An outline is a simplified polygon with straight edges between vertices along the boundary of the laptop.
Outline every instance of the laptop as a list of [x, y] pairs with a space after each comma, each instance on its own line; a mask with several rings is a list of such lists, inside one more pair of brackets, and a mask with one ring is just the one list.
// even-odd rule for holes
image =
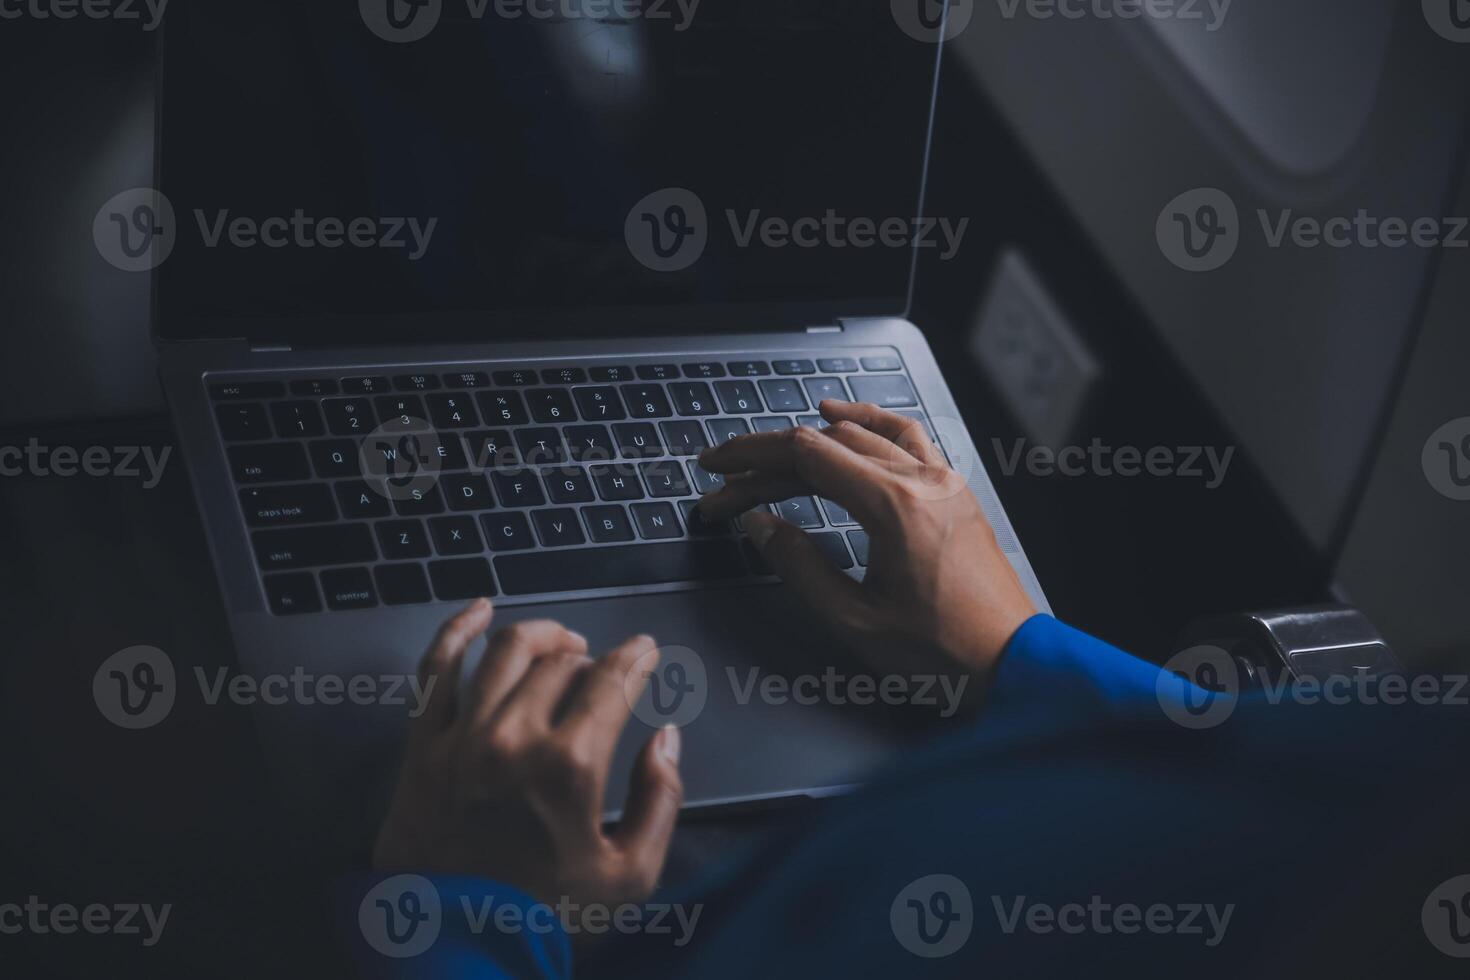
[[[199, 505], [243, 674], [380, 678], [410, 675], [437, 625], [472, 597], [493, 597], [497, 626], [549, 616], [586, 635], [595, 654], [640, 631], [655, 635], [667, 657], [662, 697], [638, 702], [619, 751], [606, 808], [616, 815], [634, 752], [668, 716], [685, 727], [686, 805], [697, 808], [833, 792], [891, 754], [904, 727], [879, 707], [766, 697], [751, 681], [865, 671], [768, 571], [737, 525], [710, 526], [692, 508], [716, 480], [693, 461], [700, 449], [743, 433], [821, 424], [814, 406], [827, 397], [872, 401], [924, 420], [985, 507], [1005, 550], [1041, 609], [1047, 605], [922, 335], [906, 318], [917, 253], [939, 234], [919, 220], [940, 47], [905, 28], [887, 1], [840, 5], [706, 0], [684, 21], [660, 3], [624, 18], [503, 16], [496, 7], [443, 1], [372, 17], [372, 6], [265, 3], [172, 9], [162, 42], [157, 189], [118, 228], [152, 227], [155, 329], [162, 379]], [[368, 834], [395, 767], [409, 706], [290, 704], [257, 709], [268, 757], [301, 816], [346, 841]], [[863, 577], [867, 534], [835, 503], [802, 496], [775, 509], [813, 535], [839, 569]]]

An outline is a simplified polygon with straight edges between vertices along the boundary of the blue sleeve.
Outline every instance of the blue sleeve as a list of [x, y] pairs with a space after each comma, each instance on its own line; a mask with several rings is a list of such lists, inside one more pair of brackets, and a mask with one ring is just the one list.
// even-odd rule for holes
[[507, 885], [469, 877], [359, 874], [342, 882], [337, 903], [343, 931], [359, 976], [396, 980], [448, 978], [455, 980], [521, 980], [525, 978], [571, 978], [571, 945], [554, 909]]

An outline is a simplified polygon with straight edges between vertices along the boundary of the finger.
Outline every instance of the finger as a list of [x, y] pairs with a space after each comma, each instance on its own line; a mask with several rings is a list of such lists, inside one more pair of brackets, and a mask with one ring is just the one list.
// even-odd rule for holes
[[683, 798], [683, 786], [678, 766], [682, 739], [679, 728], [671, 725], [659, 731], [642, 749], [631, 778], [631, 790], [622, 820], [611, 840], [623, 853], [646, 892], [651, 892], [663, 869]]
[[727, 520], [761, 504], [788, 500], [794, 497], [811, 495], [811, 490], [797, 480], [784, 476], [758, 472], [728, 477], [724, 486], [705, 495], [699, 502], [699, 511], [712, 520]]
[[456, 712], [456, 691], [464, 655], [470, 643], [487, 629], [493, 616], [493, 607], [488, 599], [480, 598], [442, 624], [419, 665], [419, 675], [427, 701], [424, 709], [413, 723], [413, 728], [422, 735], [442, 731], [453, 722]]
[[527, 620], [494, 634], [477, 668], [471, 687], [472, 706], [460, 715], [470, 724], [481, 724], [490, 720], [536, 659], [544, 655], [566, 651], [586, 652], [586, 639], [568, 630], [559, 623], [548, 620]]
[[583, 742], [600, 758], [609, 757], [647, 678], [638, 678], [634, 688], [626, 687], [630, 673], [645, 656], [658, 650], [652, 637], [641, 635], [627, 640], [606, 655], [586, 672], [568, 707], [561, 726], [573, 740]]
[[889, 477], [881, 466], [815, 429], [803, 426], [784, 431], [742, 436], [706, 451], [699, 458], [700, 465], [710, 472], [727, 474], [759, 471], [792, 479], [821, 495], [840, 504], [860, 520], [882, 514], [883, 486]]
[[594, 663], [585, 656], [586, 646], [584, 642], [580, 651], [572, 650], [536, 658], [515, 688], [503, 703], [497, 716], [497, 723], [504, 721], [523, 726], [533, 731], [545, 731], [550, 727], [554, 713], [578, 675]]
[[898, 466], [917, 467], [921, 462], [887, 438], [850, 420], [840, 419], [821, 431], [828, 437], [836, 440], [859, 454], [875, 459], [890, 469]]
[[747, 536], [776, 574], [810, 606], [831, 621], [844, 626], [856, 626], [865, 607], [861, 585], [835, 567], [802, 530], [769, 514], [757, 513], [744, 519]]
[[892, 442], [920, 461], [930, 465], [948, 465], [944, 455], [928, 436], [922, 424], [919, 420], [889, 412], [870, 404], [828, 400], [821, 403], [819, 410], [825, 419], [834, 424], [843, 421], [852, 422], [867, 429]]

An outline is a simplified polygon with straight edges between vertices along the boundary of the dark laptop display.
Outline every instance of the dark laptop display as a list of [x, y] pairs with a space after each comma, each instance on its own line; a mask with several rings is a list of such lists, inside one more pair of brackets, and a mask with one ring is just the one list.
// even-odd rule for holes
[[[787, 0], [708, 0], [690, 5], [644, 3], [633, 20], [530, 16], [521, 5], [444, 0], [433, 29], [420, 39], [398, 44], [377, 35], [356, 3], [198, 4], [172, 12], [164, 43], [160, 185], [176, 213], [178, 240], [158, 276], [159, 333], [168, 340], [257, 334], [266, 320], [295, 344], [322, 346], [408, 340], [400, 314], [459, 314], [460, 335], [488, 341], [524, 335], [551, 318], [569, 335], [709, 329], [721, 311], [742, 310], [727, 325], [760, 331], [796, 314], [811, 324], [844, 315], [904, 312], [913, 250], [882, 241], [898, 232], [914, 237], [937, 49], [900, 31], [887, 2], [792, 3]], [[649, 267], [628, 245], [629, 223], [637, 230], [657, 228], [669, 250], [702, 225], [707, 240], [697, 262], [671, 272]], [[699, 203], [655, 197], [640, 212], [639, 202], [667, 187], [687, 189]], [[413, 10], [399, 0], [384, 0], [402, 18]]]

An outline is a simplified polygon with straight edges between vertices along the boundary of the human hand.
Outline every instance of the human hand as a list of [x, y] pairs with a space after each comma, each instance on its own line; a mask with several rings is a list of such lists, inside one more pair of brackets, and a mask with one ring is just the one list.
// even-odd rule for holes
[[636, 663], [656, 649], [652, 638], [641, 636], [628, 640], [595, 663], [587, 657], [586, 639], [549, 620], [522, 622], [494, 634], [465, 692], [456, 692], [465, 650], [487, 629], [493, 615], [490, 601], [480, 599], [443, 624], [419, 667], [426, 684], [435, 679], [427, 709], [413, 721], [397, 788], [374, 849], [374, 865], [380, 870], [480, 876], [508, 884], [549, 905], [567, 897], [574, 904], [612, 906], [644, 900], [654, 889], [666, 856], [683, 795], [678, 765], [681, 738], [676, 728], [664, 728], [645, 745], [637, 760], [624, 818], [615, 832], [604, 834], [601, 812], [613, 751], [631, 710], [624, 683]]
[[702, 453], [699, 466], [726, 477], [725, 486], [703, 497], [698, 507], [711, 520], [729, 519], [760, 505], [815, 493], [846, 508], [869, 534], [871, 545], [866, 578], [860, 584], [831, 565], [803, 531], [763, 510], [744, 515], [743, 524], [752, 542], [786, 583], [851, 639], [871, 663], [883, 670], [963, 667], [983, 679], [989, 675], [1011, 635], [1037, 611], [1003, 553], [978, 502], [917, 421], [867, 405], [828, 400], [818, 409], [831, 426], [823, 430], [807, 427], [739, 437]]

